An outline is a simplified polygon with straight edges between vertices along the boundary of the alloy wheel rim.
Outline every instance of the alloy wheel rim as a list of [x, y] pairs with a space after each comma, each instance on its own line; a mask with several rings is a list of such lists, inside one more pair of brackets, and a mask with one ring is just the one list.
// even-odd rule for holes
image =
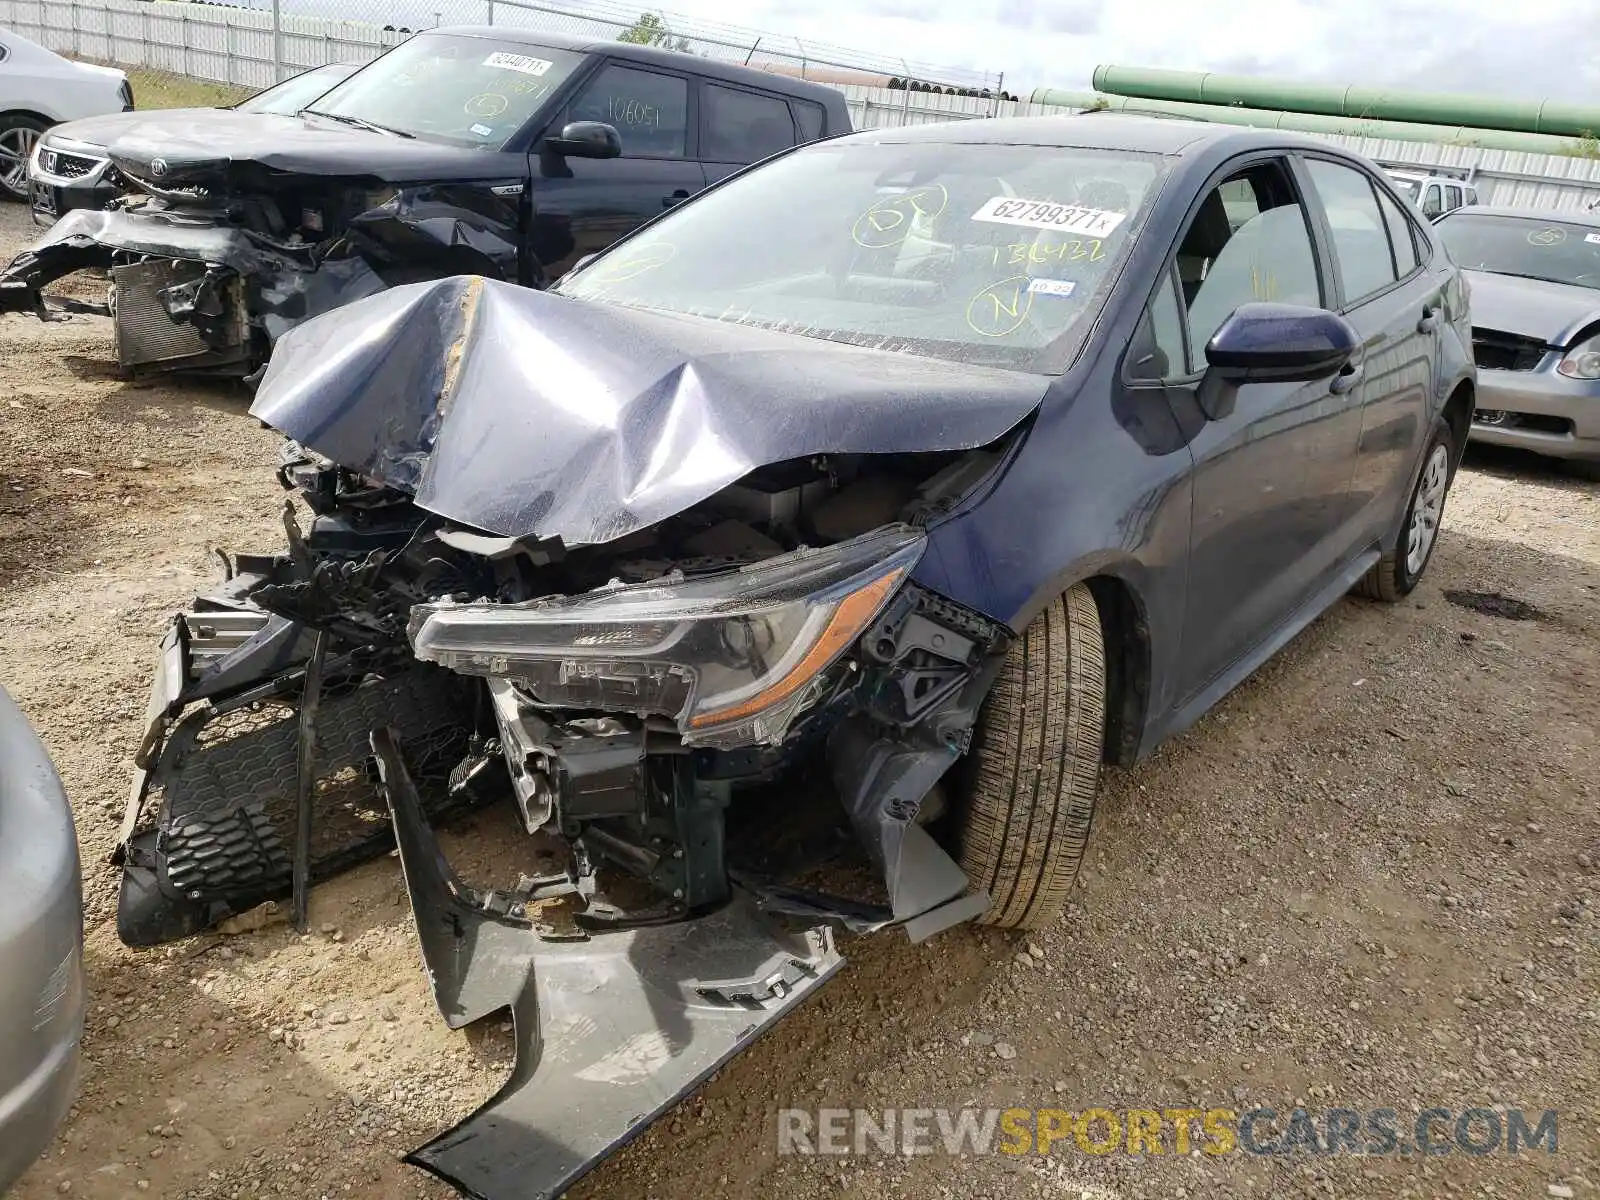
[[1442, 444], [1434, 447], [1419, 479], [1412, 509], [1412, 517], [1407, 536], [1406, 566], [1409, 574], [1415, 576], [1420, 572], [1427, 561], [1438, 531], [1449, 477], [1448, 452]]
[[25, 184], [28, 164], [39, 135], [36, 130], [23, 127], [15, 127], [0, 133], [0, 185], [14, 192], [21, 193]]

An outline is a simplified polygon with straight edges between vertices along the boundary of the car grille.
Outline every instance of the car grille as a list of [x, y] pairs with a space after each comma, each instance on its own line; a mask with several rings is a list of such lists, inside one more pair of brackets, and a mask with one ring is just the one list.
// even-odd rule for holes
[[44, 172], [61, 178], [74, 179], [86, 176], [104, 161], [96, 158], [46, 149], [40, 151], [39, 165]]
[[1480, 368], [1514, 371], [1530, 371], [1535, 369], [1548, 351], [1546, 344], [1542, 339], [1516, 334], [1479, 328], [1473, 328], [1474, 359]]

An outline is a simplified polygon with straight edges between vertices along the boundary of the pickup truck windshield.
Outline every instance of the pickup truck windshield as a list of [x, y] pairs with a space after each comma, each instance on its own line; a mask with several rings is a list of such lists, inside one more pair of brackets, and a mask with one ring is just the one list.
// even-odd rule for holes
[[392, 49], [311, 104], [309, 112], [390, 130], [431, 141], [477, 148], [498, 149], [530, 120], [544, 102], [584, 61], [584, 56], [571, 51], [473, 36], [421, 33]]
[[557, 290], [573, 297], [765, 327], [805, 336], [936, 357], [1036, 371], [1059, 370], [1084, 335], [1141, 224], [1143, 210], [1166, 166], [1159, 156], [1133, 152], [1013, 145], [866, 142], [816, 145], [782, 157], [706, 194], [564, 279]]

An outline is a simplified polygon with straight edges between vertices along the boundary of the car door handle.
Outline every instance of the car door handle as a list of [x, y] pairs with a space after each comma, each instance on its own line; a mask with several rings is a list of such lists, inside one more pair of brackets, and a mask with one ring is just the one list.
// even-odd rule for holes
[[1430, 333], [1436, 330], [1441, 312], [1440, 306], [1431, 306], [1425, 309], [1417, 325], [1417, 333]]
[[686, 189], [679, 188], [669, 195], [662, 198], [662, 205], [664, 209], [672, 207], [684, 200], [690, 198], [690, 192]]
[[1364, 376], [1364, 366], [1360, 364], [1348, 364], [1334, 378], [1330, 385], [1330, 392], [1337, 394], [1345, 394], [1354, 389]]

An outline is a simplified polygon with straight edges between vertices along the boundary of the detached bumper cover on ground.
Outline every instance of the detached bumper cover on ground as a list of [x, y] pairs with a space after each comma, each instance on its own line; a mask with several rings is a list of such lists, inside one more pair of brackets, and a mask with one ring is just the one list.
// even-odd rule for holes
[[[581, 303], [474, 278], [396, 288], [285, 337], [251, 411], [290, 436], [280, 475], [315, 515], [308, 530], [286, 516], [287, 553], [233, 558], [229, 582], [174, 622], [164, 646], [121, 846], [123, 940], [146, 945], [189, 933], [398, 843], [435, 997], [452, 1027], [509, 1008], [518, 1032], [518, 1065], [500, 1096], [412, 1158], [473, 1194], [507, 1200], [555, 1195], [829, 977], [840, 963], [828, 929], [902, 926], [921, 939], [987, 908], [939, 836], [941, 779], [966, 747], [981, 703], [1013, 638], [1005, 626], [913, 581], [932, 522], [1000, 471], [1045, 389], [1038, 378]], [[440, 855], [431, 824], [464, 807], [500, 802], [522, 829], [508, 848], [531, 868], [496, 884], [462, 881]]]

